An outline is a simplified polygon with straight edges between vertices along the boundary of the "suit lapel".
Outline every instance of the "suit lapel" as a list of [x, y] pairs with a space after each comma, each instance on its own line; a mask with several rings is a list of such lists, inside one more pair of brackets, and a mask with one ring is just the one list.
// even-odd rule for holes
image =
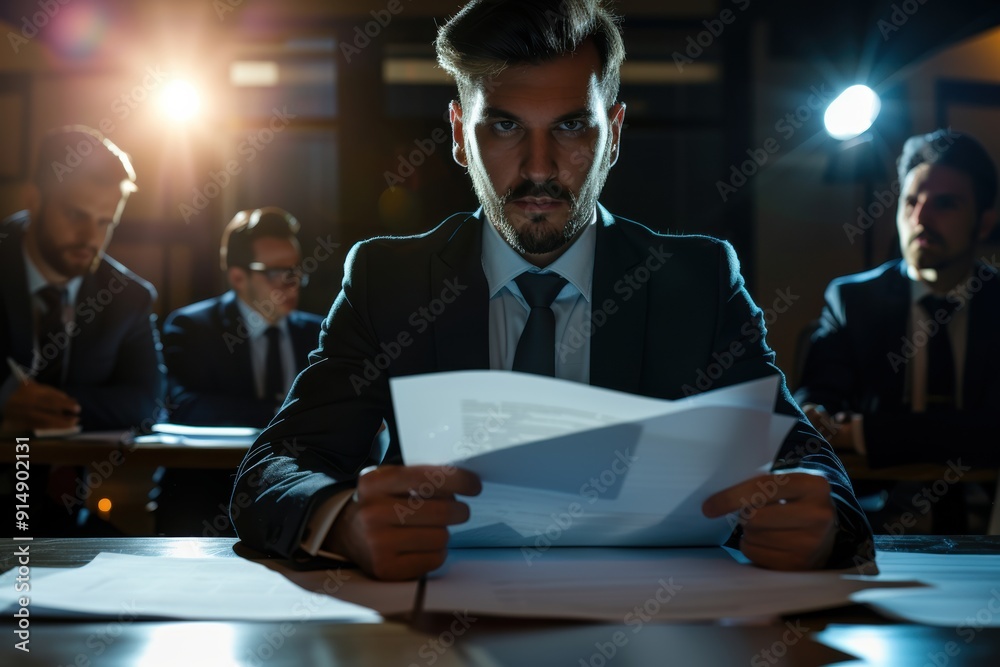
[[592, 314], [603, 310], [606, 302], [613, 302], [618, 310], [608, 315], [603, 325], [597, 327], [590, 341], [590, 384], [613, 389], [635, 393], [640, 389], [644, 346], [642, 338], [646, 330], [646, 315], [649, 287], [632, 291], [630, 298], [625, 298], [630, 292], [625, 281], [642, 259], [627, 241], [622, 231], [615, 223], [612, 215], [604, 207], [599, 207], [598, 232], [595, 255], [592, 301]]
[[488, 286], [482, 267], [482, 225], [487, 224], [470, 215], [458, 225], [445, 248], [431, 259], [431, 278], [428, 303], [426, 307], [435, 318], [433, 325], [436, 362], [436, 369], [443, 371], [489, 368], [489, 309]]
[[[877, 351], [878, 358], [870, 360], [881, 372], [878, 384], [884, 387], [885, 391], [880, 391], [875, 387], [871, 387], [869, 393], [863, 400], [862, 410], [868, 411], [897, 410], [908, 400], [904, 395], [906, 375], [908, 364], [897, 365], [897, 370], [893, 370], [893, 364], [886, 355], [885, 350], [896, 351], [899, 355], [904, 353], [902, 342], [906, 336], [910, 310], [910, 288], [909, 279], [904, 275], [905, 265], [901, 260], [896, 267], [885, 274], [884, 289], [876, 293], [876, 298], [871, 306], [874, 310], [868, 322], [882, 322], [883, 326], [878, 327], [876, 335], [881, 336], [881, 344], [868, 348]], [[885, 400], [891, 400], [891, 405], [876, 405], [880, 396]]]

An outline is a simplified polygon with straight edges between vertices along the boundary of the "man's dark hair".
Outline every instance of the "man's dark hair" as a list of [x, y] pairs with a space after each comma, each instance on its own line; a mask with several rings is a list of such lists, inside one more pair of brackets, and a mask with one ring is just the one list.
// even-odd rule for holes
[[439, 64], [455, 78], [461, 102], [466, 103], [479, 85], [516, 63], [539, 64], [573, 52], [586, 40], [593, 39], [600, 55], [603, 70], [599, 82], [606, 108], [610, 108], [617, 99], [620, 83], [620, 68], [625, 56], [624, 44], [616, 18], [604, 5], [603, 0], [472, 0], [440, 29], [435, 43]]
[[299, 224], [295, 217], [283, 209], [276, 207], [267, 207], [258, 209], [239, 211], [224, 229], [220, 250], [220, 263], [224, 272], [230, 267], [247, 268], [255, 261], [253, 246], [255, 240], [263, 238], [288, 239], [298, 248], [297, 234], [299, 230]]
[[997, 172], [995, 164], [983, 146], [971, 136], [946, 129], [941, 129], [932, 133], [910, 137], [905, 143], [897, 162], [898, 175], [901, 185], [910, 171], [921, 164], [940, 165], [951, 167], [967, 175], [971, 179], [978, 215], [994, 207], [997, 194]]
[[48, 131], [42, 138], [38, 149], [32, 181], [42, 193], [49, 193], [65, 181], [82, 177], [103, 185], [116, 185], [120, 188], [123, 199], [136, 190], [136, 175], [128, 155], [98, 131], [85, 125], [68, 125]]

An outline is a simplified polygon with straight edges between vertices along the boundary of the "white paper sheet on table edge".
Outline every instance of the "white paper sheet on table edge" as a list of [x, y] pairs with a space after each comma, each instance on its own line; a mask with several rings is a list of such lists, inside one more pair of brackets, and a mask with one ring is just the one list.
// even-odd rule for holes
[[[141, 564], [150, 577], [155, 571], [156, 561], [169, 561], [170, 565], [189, 564], [194, 567], [204, 563], [224, 567], [229, 574], [239, 569], [260, 568], [255, 573], [243, 572], [241, 577], [274, 576], [289, 586], [289, 594], [294, 593], [310, 611], [308, 619], [298, 618], [291, 612], [280, 614], [268, 610], [264, 600], [260, 609], [235, 608], [232, 613], [210, 614], [191, 612], [197, 605], [189, 605], [182, 611], [143, 606], [142, 610], [132, 614], [137, 618], [175, 618], [185, 620], [262, 621], [286, 621], [319, 620], [339, 622], [381, 622], [382, 617], [374, 606], [380, 606], [386, 615], [411, 610], [417, 584], [413, 582], [394, 583], [372, 582], [359, 573], [360, 580], [354, 582], [350, 597], [367, 599], [373, 606], [367, 606], [322, 592], [318, 593], [302, 587], [310, 583], [309, 571], [287, 570], [276, 561], [257, 562], [241, 558], [202, 558], [134, 555], [109, 552], [102, 552], [82, 567], [62, 568], [32, 568], [32, 573], [38, 572], [39, 576], [31, 578], [32, 590], [15, 593], [13, 585], [0, 592], [0, 603], [6, 611], [15, 609], [20, 597], [29, 597], [31, 614], [48, 617], [89, 618], [118, 618], [122, 613], [122, 600], [95, 603], [93, 599], [50, 600], [49, 595], [57, 595], [45, 590], [40, 601], [36, 582], [42, 581], [44, 586], [60, 584], [64, 578], [73, 579], [72, 585], [79, 585], [79, 577], [95, 576], [92, 570], [97, 569], [97, 584], [107, 576], [120, 577], [121, 569]], [[0, 576], [1, 583], [15, 576], [12, 570]], [[120, 568], [109, 576], [105, 568]], [[324, 606], [328, 609], [313, 613], [313, 610]], [[380, 597], [384, 597], [384, 604], [379, 604]]]

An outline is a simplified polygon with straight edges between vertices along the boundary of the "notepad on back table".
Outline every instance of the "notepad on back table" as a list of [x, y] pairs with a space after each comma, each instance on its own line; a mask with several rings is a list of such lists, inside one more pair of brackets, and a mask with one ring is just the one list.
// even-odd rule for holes
[[779, 379], [777, 375], [675, 401], [653, 399], [541, 376], [490, 371], [465, 371], [394, 378], [391, 383], [403, 458], [407, 464], [453, 465], [476, 472], [484, 482], [481, 496], [462, 499], [471, 506], [471, 520], [451, 529], [451, 546], [659, 546], [702, 546], [722, 544], [732, 531], [728, 518], [708, 519], [701, 514], [701, 503], [713, 493], [768, 470], [795, 418], [772, 414]]

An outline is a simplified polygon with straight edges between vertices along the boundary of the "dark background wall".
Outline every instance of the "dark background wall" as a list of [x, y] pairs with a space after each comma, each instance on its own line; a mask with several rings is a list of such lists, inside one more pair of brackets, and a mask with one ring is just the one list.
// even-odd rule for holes
[[[302, 220], [305, 254], [316, 262], [313, 282], [304, 293], [305, 308], [324, 313], [338, 288], [344, 255], [354, 241], [375, 235], [423, 232], [448, 213], [476, 206], [464, 172], [451, 160], [445, 112], [454, 88], [433, 62], [434, 29], [459, 6], [455, 0], [294, 1], [275, 3], [258, 0], [79, 0], [44, 11], [37, 2], [12, 1], [0, 10], [0, 171], [0, 215], [17, 210], [33, 147], [44, 130], [72, 121], [98, 126], [134, 157], [141, 187], [130, 203], [110, 252], [160, 288], [160, 313], [220, 292], [225, 286], [216, 264], [220, 230], [237, 209], [282, 205]], [[784, 300], [789, 307], [771, 318], [771, 342], [790, 371], [798, 333], [819, 312], [822, 287], [831, 279], [894, 255], [893, 199], [863, 235], [851, 236], [844, 229], [893, 184], [892, 161], [906, 135], [945, 124], [979, 135], [1000, 160], [1000, 142], [993, 131], [1000, 116], [1000, 22], [995, 1], [814, 3], [754, 0], [619, 1], [629, 54], [621, 96], [629, 106], [621, 156], [601, 200], [614, 211], [661, 230], [718, 235], [735, 243], [748, 281], [762, 307]], [[822, 129], [822, 109], [844, 86], [861, 82], [870, 84], [884, 96], [884, 111], [866, 144], [868, 166], [861, 170]], [[172, 122], [163, 115], [159, 98], [174, 78], [189, 80], [200, 93], [201, 107], [187, 123]], [[765, 163], [755, 166], [747, 161], [767, 146]]]

